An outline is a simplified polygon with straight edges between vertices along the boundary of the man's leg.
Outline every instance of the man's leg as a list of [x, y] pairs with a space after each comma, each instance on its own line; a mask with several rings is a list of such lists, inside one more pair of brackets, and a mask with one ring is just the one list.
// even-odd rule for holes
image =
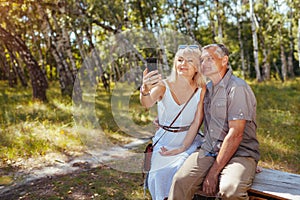
[[239, 199], [249, 199], [247, 192], [247, 191], [251, 186], [255, 175], [256, 169], [257, 164], [253, 158], [249, 157], [235, 157], [230, 160], [230, 161], [221, 172], [220, 183], [219, 188], [220, 186], [219, 192], [223, 200], [224, 199], [232, 199], [230, 200]]
[[175, 175], [171, 186], [168, 200], [190, 200], [193, 198], [194, 194], [198, 189], [200, 184], [201, 184], [207, 173], [209, 169], [215, 160], [213, 157], [206, 157], [205, 158], [204, 153], [200, 148], [200, 152], [195, 152], [188, 157], [187, 159]]

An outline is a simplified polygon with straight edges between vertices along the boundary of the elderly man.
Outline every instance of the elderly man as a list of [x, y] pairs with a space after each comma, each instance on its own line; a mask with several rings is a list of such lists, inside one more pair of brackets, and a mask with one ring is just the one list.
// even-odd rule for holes
[[256, 99], [253, 92], [247, 83], [243, 80], [233, 75], [228, 63], [229, 55], [228, 49], [222, 44], [211, 44], [202, 48], [201, 62], [201, 70], [203, 74], [210, 79], [207, 88], [204, 100], [204, 132], [205, 142], [198, 151], [193, 153], [185, 162], [175, 175], [173, 181], [169, 195], [169, 200], [188, 200], [192, 199], [195, 192], [200, 188], [205, 195], [209, 196], [213, 196], [217, 195], [223, 199], [248, 199], [247, 190], [251, 187], [255, 174], [257, 163], [260, 157], [259, 150], [259, 144], [256, 137]]

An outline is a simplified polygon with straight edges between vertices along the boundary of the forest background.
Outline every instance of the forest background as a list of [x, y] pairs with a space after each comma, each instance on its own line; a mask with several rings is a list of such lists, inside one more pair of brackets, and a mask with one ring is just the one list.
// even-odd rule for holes
[[[298, 150], [300, 143], [300, 104], [300, 62], [300, 0], [243, 0], [231, 1], [225, 0], [199, 1], [155, 0], [151, 1], [141, 0], [53, 0], [49, 1], [19, 0], [0, 0], [0, 87], [1, 91], [0, 138], [0, 176], [0, 185], [12, 185], [14, 177], [11, 173], [30, 166], [34, 168], [38, 164], [31, 159], [44, 158], [42, 166], [63, 162], [80, 155], [127, 144], [138, 139], [142, 140], [153, 135], [154, 128], [150, 122], [157, 116], [155, 109], [146, 110], [139, 105], [138, 90], [147, 57], [158, 57], [159, 70], [164, 76], [168, 75], [172, 67], [172, 60], [179, 44], [197, 44], [201, 46], [211, 43], [224, 43], [231, 50], [230, 63], [236, 75], [247, 80], [256, 94], [258, 103], [258, 137], [261, 144], [262, 159], [259, 165], [300, 174], [300, 154]], [[114, 169], [130, 173], [139, 171], [136, 166], [124, 170], [124, 164]], [[143, 144], [135, 152], [142, 155]]]

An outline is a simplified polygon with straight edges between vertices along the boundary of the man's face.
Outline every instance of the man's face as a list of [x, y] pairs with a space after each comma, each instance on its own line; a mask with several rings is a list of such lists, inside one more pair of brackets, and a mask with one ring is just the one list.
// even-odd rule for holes
[[201, 60], [200, 58], [201, 64], [201, 71], [205, 77], [206, 76], [209, 77], [219, 73], [222, 67], [222, 57], [220, 57], [216, 51], [216, 48], [218, 47], [212, 47], [202, 51]]

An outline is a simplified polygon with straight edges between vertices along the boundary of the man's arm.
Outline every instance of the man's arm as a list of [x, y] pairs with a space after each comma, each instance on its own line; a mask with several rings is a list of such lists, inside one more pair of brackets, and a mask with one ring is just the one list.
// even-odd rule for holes
[[237, 150], [242, 140], [243, 136], [244, 128], [245, 128], [246, 120], [231, 120], [233, 121], [229, 121], [229, 131], [225, 138], [223, 142], [220, 150], [216, 159], [214, 163], [210, 169], [203, 183], [203, 189], [202, 187], [203, 192], [204, 192], [209, 195], [215, 195], [218, 183], [218, 177], [220, 173], [225, 166], [229, 161]]

